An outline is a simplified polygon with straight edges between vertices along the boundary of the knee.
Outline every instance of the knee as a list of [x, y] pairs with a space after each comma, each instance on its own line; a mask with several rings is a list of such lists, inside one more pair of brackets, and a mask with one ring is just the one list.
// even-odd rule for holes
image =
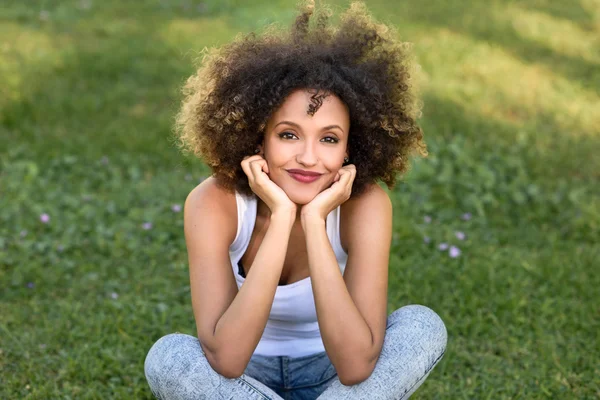
[[392, 313], [388, 318], [388, 327], [402, 321], [406, 321], [410, 323], [419, 331], [418, 335], [431, 344], [440, 355], [444, 353], [447, 345], [447, 330], [444, 323], [437, 313], [425, 306], [416, 304], [402, 307]]
[[155, 382], [164, 381], [166, 374], [173, 370], [176, 366], [185, 362], [185, 357], [198, 352], [198, 348], [201, 350], [198, 339], [189, 335], [178, 333], [173, 333], [162, 337], [152, 345], [146, 357], [144, 364], [144, 372], [151, 387]]

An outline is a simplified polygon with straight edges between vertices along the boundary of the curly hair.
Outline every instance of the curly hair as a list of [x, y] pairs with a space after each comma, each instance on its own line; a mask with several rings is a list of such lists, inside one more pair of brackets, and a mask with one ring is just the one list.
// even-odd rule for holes
[[[283, 30], [275, 25], [268, 26], [260, 36], [253, 32], [245, 35], [240, 34], [230, 43], [219, 48], [204, 49], [202, 62], [196, 73], [189, 78], [183, 88], [184, 99], [176, 120], [176, 136], [180, 148], [202, 158], [211, 168], [218, 183], [226, 189], [252, 194], [247, 178], [240, 165], [243, 158], [252, 154], [263, 138], [267, 120], [293, 90], [306, 89], [337, 96], [348, 106], [350, 116], [349, 156], [357, 171], [351, 196], [359, 195], [369, 184], [381, 179], [391, 190], [396, 182], [396, 176], [409, 170], [409, 155], [414, 152], [426, 157], [427, 153], [421, 128], [416, 123], [421, 107], [412, 84], [414, 67], [409, 44], [398, 40], [395, 29], [374, 21], [362, 2], [354, 2], [341, 16], [338, 28], [330, 25], [331, 12], [326, 8], [315, 9], [313, 0], [300, 5], [300, 11], [290, 30]], [[312, 98], [307, 113], [314, 114], [322, 104], [323, 94]]]

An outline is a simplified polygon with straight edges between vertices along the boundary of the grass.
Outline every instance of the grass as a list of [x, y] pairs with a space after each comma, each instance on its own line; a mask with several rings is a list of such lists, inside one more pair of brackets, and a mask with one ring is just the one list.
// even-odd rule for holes
[[[239, 31], [248, 32], [272, 21], [290, 22], [294, 16], [293, 1], [168, 1], [7, 1], [0, 8], [0, 205], [0, 398], [48, 399], [151, 398], [143, 373], [144, 355], [155, 340], [169, 332], [194, 333], [181, 211], [177, 212], [189, 191], [209, 172], [201, 162], [179, 155], [169, 136], [180, 98], [178, 88], [193, 71], [193, 60], [203, 47], [227, 42]], [[428, 305], [442, 315], [449, 332], [448, 354], [413, 398], [426, 399], [590, 399], [600, 397], [597, 336], [600, 325], [598, 261], [600, 257], [600, 112], [600, 14], [597, 0], [559, 1], [366, 1], [377, 18], [397, 26], [402, 37], [411, 42], [422, 68], [423, 125], [430, 151], [390, 193], [394, 203], [394, 235], [390, 269], [389, 311], [413, 302]], [[441, 243], [457, 246], [462, 253], [456, 258], [438, 249]], [[346, 3], [330, 1], [336, 11]]]

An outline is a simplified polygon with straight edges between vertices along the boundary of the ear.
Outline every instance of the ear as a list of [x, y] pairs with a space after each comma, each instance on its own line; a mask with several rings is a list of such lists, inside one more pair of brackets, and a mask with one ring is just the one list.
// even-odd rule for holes
[[264, 155], [264, 141], [262, 142], [257, 147], [257, 148], [259, 151], [259, 153], [257, 154]]

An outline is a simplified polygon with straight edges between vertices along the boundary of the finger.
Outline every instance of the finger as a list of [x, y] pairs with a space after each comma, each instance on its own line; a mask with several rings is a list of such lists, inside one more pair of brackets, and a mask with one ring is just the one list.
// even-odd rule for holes
[[259, 155], [254, 156], [256, 157], [256, 159], [252, 161], [261, 161], [261, 166], [263, 171], [267, 174], [269, 173], [269, 169], [268, 164], [263, 156], [259, 154]]
[[340, 185], [347, 195], [351, 192], [354, 179], [354, 173], [351, 171], [344, 171], [340, 179]]
[[243, 171], [249, 179], [252, 178], [252, 172], [251, 172], [248, 160], [246, 158], [241, 162], [241, 166]]
[[344, 169], [346, 171], [351, 175], [351, 179], [353, 182], [356, 175], [356, 167], [353, 165], [347, 165], [349, 166], [345, 166]]
[[341, 185], [345, 187], [346, 186], [351, 182], [352, 178], [352, 172], [347, 170], [343, 170], [345, 171], [340, 171], [340, 178], [339, 180]]
[[352, 175], [352, 174], [355, 170], [351, 168], [349, 168], [345, 166], [346, 167], [341, 168], [338, 172], [340, 173], [340, 176], [347, 175]]
[[261, 158], [262, 157], [255, 155], [251, 155], [253, 156], [245, 156], [241, 162], [240, 165], [241, 163], [242, 168], [243, 168], [249, 164], [251, 162]]
[[250, 162], [262, 159], [265, 159], [260, 155], [252, 155], [250, 156], [245, 156], [242, 161], [243, 162], [250, 163]]
[[263, 159], [260, 160], [255, 160], [250, 163], [250, 169], [253, 176], [255, 180], [263, 176], [262, 174], [266, 174], [264, 171], [266, 161]]
[[345, 171], [354, 172], [356, 172], [356, 168], [354, 164], [350, 164], [343, 167], [341, 168]]
[[333, 181], [334, 183], [338, 181], [339, 181], [339, 180], [341, 176], [340, 172], [339, 171], [335, 174], [337, 175], [335, 176]]

